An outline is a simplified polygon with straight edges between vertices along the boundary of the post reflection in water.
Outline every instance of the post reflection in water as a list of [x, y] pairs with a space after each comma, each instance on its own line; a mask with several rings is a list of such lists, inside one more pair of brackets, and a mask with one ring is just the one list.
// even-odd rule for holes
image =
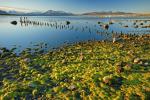
[[[5, 19], [7, 23], [8, 20], [8, 22], [5, 26], [9, 25], [10, 30], [8, 30], [4, 26], [4, 24], [0, 23], [0, 25], [2, 28], [1, 33], [7, 33], [10, 35], [3, 34], [0, 38], [2, 45], [6, 45], [8, 48], [11, 44], [12, 45], [20, 43], [19, 45], [22, 45], [22, 47], [28, 47], [27, 44], [28, 41], [34, 43], [36, 43], [40, 41], [45, 42], [49, 44], [53, 47], [56, 46], [58, 47], [64, 43], [65, 41], [69, 43], [74, 43], [82, 41], [95, 40], [108, 40], [114, 42], [115, 42], [119, 39], [119, 35], [122, 34], [131, 34], [129, 35], [138, 34], [145, 34], [149, 32], [150, 32], [149, 28], [140, 28], [150, 24], [150, 20], [145, 23], [143, 23], [143, 19], [136, 21], [138, 19], [132, 19], [128, 18], [128, 20], [125, 18], [113, 18], [113, 25], [111, 21], [110, 23], [110, 18], [87, 17], [85, 16], [77, 17], [68, 17], [44, 16], [24, 16], [20, 17], [16, 16], [14, 18], [3, 18], [3, 20]], [[19, 24], [14, 25], [9, 23], [15, 20]], [[5, 43], [6, 39], [9, 40], [9, 43]], [[138, 28], [134, 28], [135, 25], [138, 25]], [[126, 25], [129, 27], [124, 27]], [[11, 34], [9, 34], [11, 29]], [[107, 24], [107, 28], [105, 28], [106, 26]], [[140, 25], [137, 24], [139, 23]]]
[[[22, 27], [34, 26], [47, 27], [54, 28], [58, 30], [68, 30], [78, 32], [84, 33], [87, 32], [91, 34], [93, 33], [96, 34], [94, 33], [101, 35], [108, 35], [109, 32], [98, 29], [97, 30], [97, 25], [92, 25], [94, 26], [94, 30], [93, 27], [87, 25], [80, 27], [79, 27], [75, 25], [71, 23], [73, 22], [65, 21], [67, 22], [62, 21], [64, 22], [58, 21], [53, 21], [49, 22], [37, 21], [29, 20], [28, 17], [20, 17], [20, 23]], [[88, 24], [88, 22], [85, 23]]]

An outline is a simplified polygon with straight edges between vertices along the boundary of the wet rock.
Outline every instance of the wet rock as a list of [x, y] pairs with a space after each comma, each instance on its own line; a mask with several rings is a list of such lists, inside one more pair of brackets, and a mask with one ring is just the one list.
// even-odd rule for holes
[[126, 27], [128, 27], [128, 25], [123, 26]]
[[135, 58], [133, 62], [136, 64], [137, 64], [142, 60], [139, 58]]
[[142, 65], [143, 65], [143, 61], [141, 61], [137, 64]]
[[126, 65], [128, 63], [124, 62], [120, 61], [122, 62], [117, 62], [115, 65], [115, 67], [122, 67]]
[[111, 78], [111, 76], [106, 76], [103, 78], [103, 82], [107, 84], [110, 82]]
[[31, 59], [30, 58], [26, 58], [25, 57], [24, 62], [30, 63], [31, 61]]
[[120, 49], [123, 49], [124, 47], [123, 43], [122, 45], [121, 43], [119, 46]]
[[98, 24], [101, 24], [103, 22], [98, 22]]
[[116, 66], [121, 66], [122, 64], [122, 62], [119, 62], [114, 65]]
[[66, 25], [69, 25], [70, 23], [70, 21], [66, 21]]
[[61, 62], [63, 64], [67, 64], [67, 62], [64, 58]]
[[145, 61], [144, 66], [148, 66], [149, 64], [150, 63], [146, 62]]
[[115, 71], [118, 73], [120, 73], [124, 71], [124, 68], [123, 68], [126, 64], [126, 62], [119, 62], [115, 64]]
[[111, 20], [109, 23], [110, 24], [114, 24]]
[[131, 55], [135, 53], [131, 50], [126, 53], [129, 55]]
[[123, 72], [124, 70], [121, 66], [117, 66], [119, 67], [116, 67], [116, 72], [119, 73]]
[[17, 25], [17, 21], [12, 21], [11, 24], [16, 25]]
[[134, 27], [134, 28], [138, 28], [140, 26], [137, 25], [135, 26]]
[[109, 25], [107, 24], [102, 26], [107, 30], [109, 29]]
[[72, 85], [68, 87], [68, 89], [73, 91], [77, 89], [78, 88], [74, 85]]

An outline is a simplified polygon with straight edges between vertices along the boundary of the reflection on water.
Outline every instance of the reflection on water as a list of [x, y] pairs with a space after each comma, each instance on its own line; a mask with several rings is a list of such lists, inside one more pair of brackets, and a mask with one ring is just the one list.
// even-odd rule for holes
[[[73, 43], [82, 41], [93, 40], [111, 40], [116, 41], [117, 35], [118, 34], [123, 34], [121, 33], [130, 34], [142, 34], [149, 33], [150, 31], [149, 27], [150, 23], [149, 18], [102, 18], [86, 16], [77, 16], [69, 17], [71, 16], [63, 17], [64, 16], [59, 17], [55, 16], [51, 17], [43, 16], [33, 16], [35, 17], [29, 16], [25, 17], [15, 16], [0, 16], [0, 46], [10, 48], [15, 47], [20, 49], [17, 50], [23, 50], [24, 48], [31, 47], [35, 47], [36, 44], [44, 43], [45, 44], [47, 49], [58, 47], [67, 43]], [[9, 23], [16, 20], [17, 24], [11, 24]]]

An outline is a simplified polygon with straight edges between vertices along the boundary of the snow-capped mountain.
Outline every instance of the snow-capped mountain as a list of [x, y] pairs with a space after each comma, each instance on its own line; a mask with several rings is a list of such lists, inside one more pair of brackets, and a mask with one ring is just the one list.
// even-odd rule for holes
[[69, 16], [74, 14], [66, 12], [62, 11], [59, 11], [49, 10], [45, 12], [44, 11], [43, 15], [48, 16]]

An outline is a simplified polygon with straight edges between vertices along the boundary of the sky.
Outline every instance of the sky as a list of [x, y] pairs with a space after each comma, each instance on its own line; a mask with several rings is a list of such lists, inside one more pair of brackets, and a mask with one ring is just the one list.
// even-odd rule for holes
[[150, 13], [150, 0], [0, 0], [0, 9], [20, 9], [26, 11], [44, 11], [42, 12], [49, 10], [56, 10], [69, 12], [76, 13], [81, 13], [101, 11], [118, 11], [129, 12], [146, 13]]

